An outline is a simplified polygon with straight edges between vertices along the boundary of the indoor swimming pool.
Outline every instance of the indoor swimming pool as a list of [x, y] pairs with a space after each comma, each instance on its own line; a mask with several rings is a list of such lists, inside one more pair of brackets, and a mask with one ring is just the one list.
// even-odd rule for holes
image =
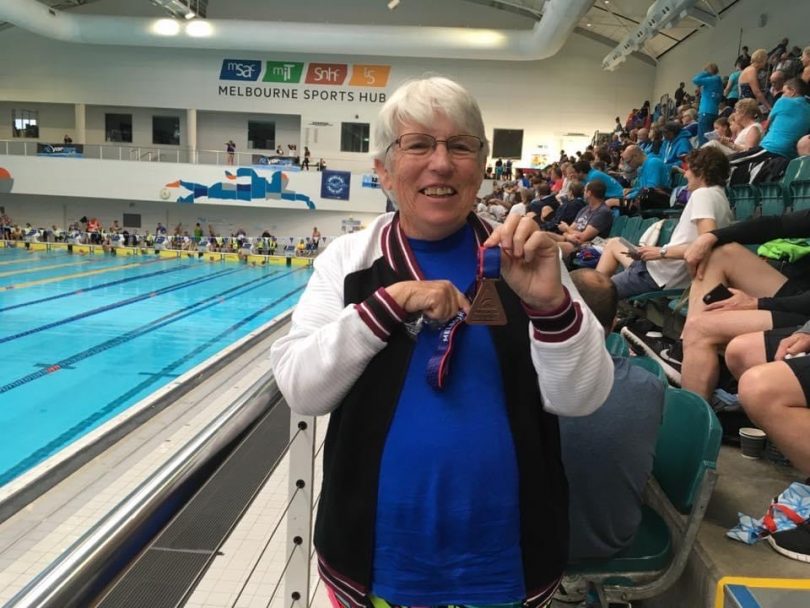
[[21, 248], [0, 248], [0, 485], [4, 485], [100, 425], [296, 304], [311, 272], [308, 268], [209, 262], [195, 257], [170, 259], [142, 256], [80, 255], [63, 252], [31, 252]]

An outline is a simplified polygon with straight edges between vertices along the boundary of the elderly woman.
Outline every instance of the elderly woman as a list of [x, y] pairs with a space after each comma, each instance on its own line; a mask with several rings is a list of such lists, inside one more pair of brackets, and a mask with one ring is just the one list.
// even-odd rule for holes
[[762, 127], [759, 122], [760, 114], [759, 107], [756, 100], [748, 98], [736, 102], [734, 115], [732, 115], [737, 132], [735, 137], [719, 137], [715, 141], [710, 141], [705, 145], [719, 147], [728, 157], [732, 154], [749, 150], [759, 145], [762, 135]]
[[[315, 271], [294, 312], [290, 333], [276, 342], [270, 352], [277, 382], [291, 409], [307, 416], [331, 413], [324, 452], [324, 477], [315, 533], [320, 572], [334, 603], [345, 606], [384, 605], [423, 606], [454, 604], [543, 606], [548, 603], [565, 568], [568, 538], [566, 485], [560, 459], [556, 414], [585, 415], [600, 406], [611, 388], [612, 368], [598, 323], [581, 301], [560, 262], [558, 250], [531, 217], [512, 215], [495, 231], [471, 212], [489, 150], [478, 105], [467, 91], [448, 79], [430, 78], [406, 83], [389, 98], [374, 129], [375, 166], [385, 191], [400, 211], [380, 216], [365, 231], [337, 238], [315, 262]], [[476, 286], [495, 287], [478, 316], [486, 317], [499, 298], [506, 313], [503, 326], [464, 323]]]
[[[689, 245], [701, 235], [730, 224], [732, 216], [728, 200], [724, 191], [725, 182], [729, 174], [729, 161], [723, 153], [713, 148], [703, 148], [690, 152], [686, 159], [688, 168], [685, 173], [690, 197], [668, 243], [662, 246], [643, 246], [629, 250], [627, 241], [616, 238], [608, 240], [596, 269], [612, 278], [620, 298], [626, 298], [648, 292], [686, 287], [691, 282], [683, 256]], [[620, 264], [625, 271], [614, 274]]]

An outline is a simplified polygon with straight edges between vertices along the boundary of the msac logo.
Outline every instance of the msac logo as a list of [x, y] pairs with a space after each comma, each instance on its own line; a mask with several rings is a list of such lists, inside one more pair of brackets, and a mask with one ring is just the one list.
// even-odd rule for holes
[[330, 175], [326, 181], [326, 187], [329, 193], [333, 195], [339, 195], [343, 192], [347, 185], [345, 179], [340, 175]]
[[257, 81], [261, 73], [262, 67], [262, 62], [257, 60], [224, 59], [223, 62], [220, 75], [220, 80]]

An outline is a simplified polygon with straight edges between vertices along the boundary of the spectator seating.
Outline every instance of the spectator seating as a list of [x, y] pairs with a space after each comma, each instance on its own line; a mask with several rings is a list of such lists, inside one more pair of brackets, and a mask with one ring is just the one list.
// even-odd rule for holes
[[746, 184], [733, 186], [727, 190], [737, 221], [748, 219], [755, 215], [757, 211], [763, 216], [782, 215], [789, 207], [795, 211], [810, 206], [808, 200], [810, 193], [810, 157], [805, 156], [793, 159], [789, 164], [782, 180], [778, 182], [750, 185]]
[[[628, 358], [631, 364], [645, 369], [654, 375], [666, 385], [668, 384], [668, 380], [662, 366], [653, 358], [646, 356], [636, 356]], [[624, 341], [624, 336], [620, 336]]]
[[753, 216], [759, 201], [759, 197], [756, 186], [744, 184], [729, 187], [727, 193], [735, 219], [739, 221], [750, 219]]
[[621, 235], [626, 224], [629, 218], [626, 216], [621, 215], [617, 217], [614, 217], [610, 232], [608, 237], [616, 237]]
[[677, 581], [684, 569], [716, 482], [716, 465], [722, 434], [720, 423], [708, 403], [698, 395], [682, 389], [668, 388], [664, 415], [656, 446], [653, 477], [648, 484], [641, 524], [632, 544], [611, 559], [580, 562], [569, 566], [564, 584], [568, 595], [576, 596], [595, 591], [601, 606], [607, 608], [610, 602], [625, 602], [653, 597], [662, 593]]
[[614, 332], [609, 334], [606, 338], [606, 347], [608, 351], [612, 356], [621, 357], [628, 357], [630, 353], [629, 345], [622, 335]]

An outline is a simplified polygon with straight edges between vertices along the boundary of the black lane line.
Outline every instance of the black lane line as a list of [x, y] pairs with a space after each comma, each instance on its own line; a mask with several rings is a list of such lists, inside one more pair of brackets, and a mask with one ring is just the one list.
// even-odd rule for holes
[[[210, 346], [220, 341], [253, 319], [304, 289], [305, 284], [285, 294], [271, 303], [261, 308], [240, 320], [178, 359], [166, 365], [159, 373], [137, 385], [63, 432], [57, 437], [45, 444], [10, 468], [0, 474], [0, 487], [46, 458], [68, 442], [78, 434], [82, 433], [141, 391], [158, 381], [161, 373], [172, 370], [190, 360]], [[230, 295], [227, 299], [233, 298], [263, 286], [263, 284], [248, 288], [241, 293]], [[266, 282], [271, 282], [285, 277], [301, 269], [297, 269], [281, 276], [272, 278]], [[217, 303], [204, 307], [207, 308]]]
[[[79, 289], [69, 292], [46, 297], [2, 308], [0, 308], [0, 312], [3, 312], [26, 306], [33, 305], [40, 303], [80, 294], [107, 287], [118, 285], [132, 281], [187, 269], [193, 267], [190, 265], [184, 265], [145, 274], [100, 284], [95, 286]], [[149, 264], [156, 262], [146, 262]]]
[[0, 344], [4, 343], [82, 319], [161, 295], [206, 282], [236, 272], [241, 272], [246, 269], [227, 269], [202, 277], [189, 280], [136, 296], [87, 311], [14, 334], [0, 338]]

